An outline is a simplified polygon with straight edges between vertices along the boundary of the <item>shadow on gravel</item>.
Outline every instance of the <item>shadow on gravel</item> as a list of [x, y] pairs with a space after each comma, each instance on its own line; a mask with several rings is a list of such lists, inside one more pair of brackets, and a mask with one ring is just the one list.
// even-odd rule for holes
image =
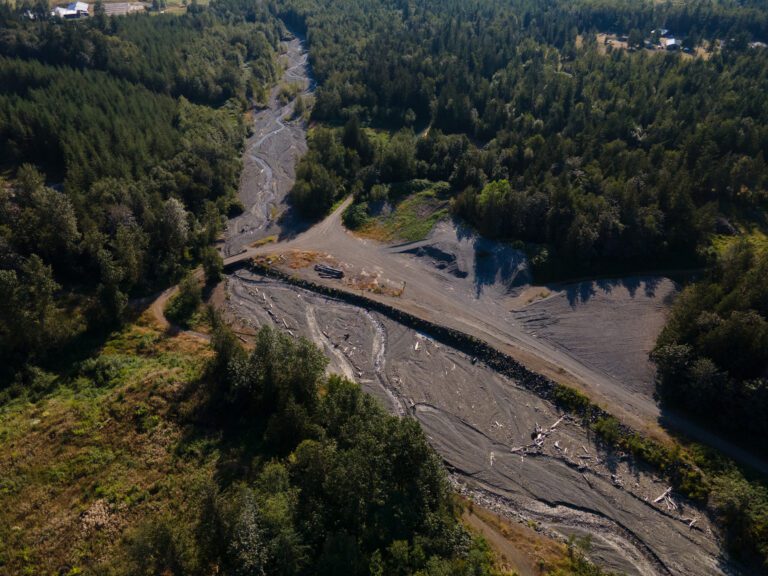
[[517, 287], [530, 283], [532, 279], [527, 259], [524, 252], [513, 247], [509, 244], [484, 237], [460, 219], [453, 217], [452, 222], [457, 240], [461, 243], [471, 244], [473, 277], [476, 297], [481, 296], [485, 288], [500, 284], [507, 293]]
[[294, 207], [289, 204], [288, 207], [279, 218], [278, 222], [280, 229], [278, 236], [278, 242], [288, 241], [293, 239], [306, 231], [318, 222], [309, 220], [301, 216]]
[[522, 285], [530, 283], [531, 279], [527, 259], [524, 253], [507, 244], [501, 243], [477, 236], [473, 242], [474, 254], [474, 272], [476, 296], [480, 296], [486, 286], [501, 284], [506, 291]]
[[[587, 302], [597, 295], [598, 291], [604, 294], [609, 294], [616, 288], [625, 288], [632, 299], [637, 295], [638, 290], [642, 289], [645, 296], [651, 298], [655, 296], [656, 291], [662, 280], [662, 277], [643, 277], [631, 276], [621, 278], [609, 279], [591, 280], [579, 282], [566, 286], [565, 290], [569, 305], [574, 308], [577, 304], [582, 304]], [[552, 289], [557, 289], [557, 286], [552, 286]]]

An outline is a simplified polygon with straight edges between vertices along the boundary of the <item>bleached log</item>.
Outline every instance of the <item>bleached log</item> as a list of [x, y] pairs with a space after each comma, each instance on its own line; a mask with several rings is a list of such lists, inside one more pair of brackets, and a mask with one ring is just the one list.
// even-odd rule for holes
[[672, 488], [670, 487], [662, 494], [653, 501], [654, 503], [658, 503], [665, 499], [671, 492]]

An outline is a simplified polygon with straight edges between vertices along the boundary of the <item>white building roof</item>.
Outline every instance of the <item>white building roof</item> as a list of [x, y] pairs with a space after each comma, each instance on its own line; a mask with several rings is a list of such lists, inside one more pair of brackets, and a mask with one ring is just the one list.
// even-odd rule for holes
[[62, 17], [78, 14], [75, 10], [67, 8], [61, 7], [55, 7], [52, 13], [55, 16]]

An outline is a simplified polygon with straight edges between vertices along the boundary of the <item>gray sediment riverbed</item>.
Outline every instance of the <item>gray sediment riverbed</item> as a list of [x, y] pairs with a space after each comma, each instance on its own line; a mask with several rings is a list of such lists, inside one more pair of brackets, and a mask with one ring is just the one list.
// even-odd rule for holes
[[227, 227], [225, 246], [225, 256], [230, 256], [271, 235], [280, 236], [284, 229], [293, 225], [290, 218], [285, 218], [287, 211], [286, 197], [294, 183], [296, 162], [307, 152], [306, 126], [303, 118], [292, 118], [296, 99], [281, 103], [279, 96], [281, 86], [298, 85], [301, 96], [306, 97], [313, 87], [309, 72], [307, 54], [300, 39], [294, 38], [283, 43], [284, 52], [280, 59], [284, 71], [280, 83], [271, 90], [267, 108], [254, 111], [251, 137], [247, 138], [239, 189], [239, 197], [245, 209], [242, 214], [230, 220]]
[[[649, 471], [601, 445], [587, 429], [568, 417], [548, 431], [563, 416], [552, 404], [462, 352], [380, 314], [279, 281], [240, 270], [228, 282], [228, 310], [232, 320], [247, 330], [268, 324], [314, 341], [330, 359], [329, 371], [354, 379], [395, 413], [418, 419], [430, 442], [452, 472], [456, 488], [511, 519], [538, 523], [542, 530], [559, 537], [591, 535], [592, 544], [591, 558], [603, 565], [629, 574], [716, 574], [725, 571], [719, 541], [705, 513], [672, 494], [675, 508], [667, 501], [653, 502], [668, 486]], [[531, 439], [538, 429], [545, 432], [539, 446]]]

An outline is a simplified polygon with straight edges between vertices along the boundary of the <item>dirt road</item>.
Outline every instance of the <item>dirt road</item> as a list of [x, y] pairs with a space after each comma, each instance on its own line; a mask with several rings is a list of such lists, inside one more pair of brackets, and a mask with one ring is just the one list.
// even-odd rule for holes
[[[172, 334], [178, 334], [182, 333], [201, 340], [207, 341], [211, 341], [211, 336], [198, 331], [185, 329], [170, 322], [165, 315], [165, 309], [169, 302], [179, 291], [179, 285], [173, 285], [152, 298], [149, 304], [148, 309], [151, 316], [162, 330]], [[203, 273], [202, 269], [198, 269], [193, 272], [193, 276], [200, 282], [203, 278]], [[143, 305], [139, 304], [137, 308], [143, 308]]]

